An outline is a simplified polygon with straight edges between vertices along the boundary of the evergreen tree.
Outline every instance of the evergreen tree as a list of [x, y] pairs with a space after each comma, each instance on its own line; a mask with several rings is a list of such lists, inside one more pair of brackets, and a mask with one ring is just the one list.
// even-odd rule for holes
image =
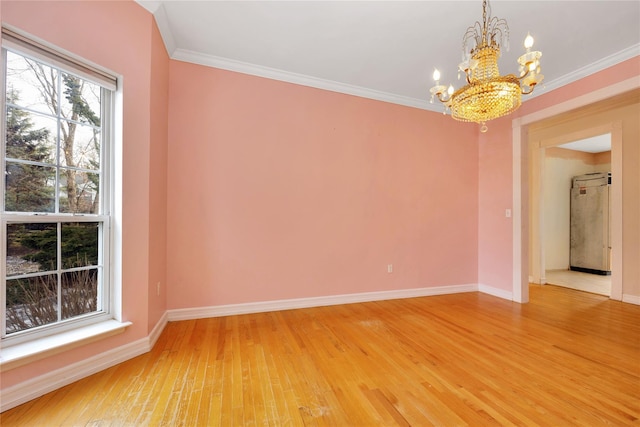
[[[64, 87], [63, 92], [72, 109], [68, 117], [70, 121], [62, 124], [62, 141], [61, 141], [66, 163], [69, 166], [76, 166], [74, 157], [75, 143], [75, 137], [77, 126], [76, 121], [89, 124], [98, 127], [100, 126], [100, 119], [91, 108], [88, 103], [84, 98], [82, 94], [84, 87], [84, 81], [78, 77], [63, 73], [62, 80]], [[68, 210], [71, 212], [76, 212], [84, 210], [79, 206], [79, 200], [83, 194], [82, 190], [79, 191], [76, 181], [76, 171], [72, 169], [65, 169]], [[90, 174], [88, 177], [91, 187], [96, 193], [95, 202], [97, 203], [97, 193], [99, 189], [99, 184], [96, 177]], [[94, 204], [94, 210], [97, 205]]]
[[[16, 162], [13, 160], [23, 160], [42, 163], [50, 163], [52, 154], [47, 141], [50, 135], [48, 129], [35, 129], [28, 112], [7, 105], [6, 138], [6, 183], [5, 206], [7, 211], [27, 212], [36, 211], [53, 211], [53, 188], [52, 183], [55, 176], [54, 169], [46, 167]], [[7, 92], [7, 103], [12, 105], [18, 98], [18, 94], [15, 90], [10, 88]]]

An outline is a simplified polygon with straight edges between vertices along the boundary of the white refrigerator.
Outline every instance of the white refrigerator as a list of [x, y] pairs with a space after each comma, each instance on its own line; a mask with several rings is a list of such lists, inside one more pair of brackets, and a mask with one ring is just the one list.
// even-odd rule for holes
[[610, 211], [610, 194], [611, 172], [597, 172], [573, 177], [571, 192], [570, 245], [570, 270], [603, 275], [611, 275]]

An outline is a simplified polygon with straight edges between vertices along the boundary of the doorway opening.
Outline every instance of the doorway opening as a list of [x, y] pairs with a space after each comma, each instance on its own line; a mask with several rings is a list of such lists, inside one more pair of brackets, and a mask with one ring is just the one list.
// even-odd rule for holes
[[610, 192], [611, 180], [618, 177], [611, 177], [611, 133], [606, 133], [550, 147], [542, 147], [544, 160], [542, 165], [541, 208], [543, 227], [541, 231], [541, 249], [543, 254], [541, 261], [542, 283], [550, 284], [607, 296], [611, 296], [611, 273], [612, 269], [610, 221], [611, 213]]

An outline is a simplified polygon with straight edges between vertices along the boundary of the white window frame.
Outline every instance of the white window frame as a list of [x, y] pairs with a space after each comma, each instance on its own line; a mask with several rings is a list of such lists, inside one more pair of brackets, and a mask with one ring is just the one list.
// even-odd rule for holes
[[[0, 133], [3, 143], [0, 152], [0, 169], [2, 176], [0, 183], [0, 226], [3, 230], [0, 245], [0, 304], [2, 308], [0, 366], [4, 370], [27, 363], [34, 358], [44, 357], [52, 351], [58, 351], [66, 346], [74, 346], [81, 342], [121, 332], [131, 323], [121, 321], [121, 234], [120, 230], [122, 182], [121, 178], [122, 108], [121, 80], [107, 70], [13, 28], [2, 26], [2, 56], [4, 60], [8, 50], [78, 76], [101, 86], [101, 129], [100, 214], [66, 214], [56, 213], [41, 215], [18, 213], [6, 213], [4, 209], [5, 197], [5, 127], [7, 107], [6, 102], [6, 66], [2, 66], [0, 91], [3, 117], [0, 123]], [[7, 254], [5, 230], [8, 222], [37, 223], [100, 222], [102, 230], [99, 236], [99, 263], [102, 267], [97, 270], [102, 282], [101, 289], [98, 293], [98, 311], [42, 326], [6, 335], [6, 258]]]

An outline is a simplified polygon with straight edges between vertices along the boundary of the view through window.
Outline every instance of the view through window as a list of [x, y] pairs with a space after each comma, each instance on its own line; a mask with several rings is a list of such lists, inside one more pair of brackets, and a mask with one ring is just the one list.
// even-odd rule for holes
[[3, 305], [2, 338], [9, 338], [31, 334], [37, 336], [54, 332], [56, 327], [82, 324], [109, 313], [109, 174], [109, 132], [110, 108], [113, 91], [65, 67], [56, 66], [28, 52], [4, 48], [4, 110], [5, 114], [2, 162], [4, 181], [2, 188], [2, 218], [3, 236], [2, 301]]

